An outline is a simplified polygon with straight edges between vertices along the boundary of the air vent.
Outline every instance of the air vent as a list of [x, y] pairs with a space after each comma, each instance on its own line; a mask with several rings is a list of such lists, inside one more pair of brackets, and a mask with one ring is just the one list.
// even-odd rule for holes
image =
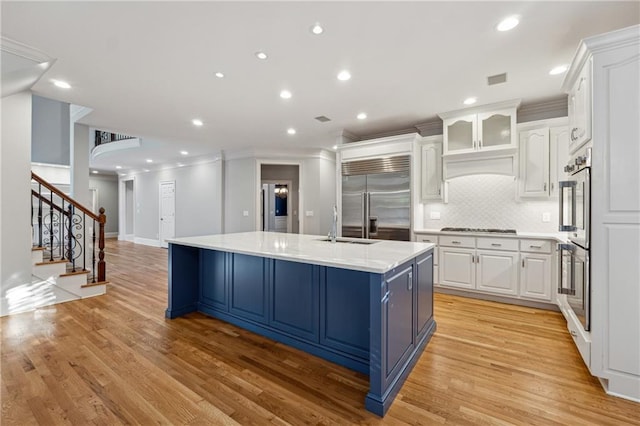
[[316, 120], [323, 123], [330, 121], [331, 121], [331, 119], [325, 116], [319, 116], [315, 117]]
[[505, 73], [501, 73], [503, 74], [499, 74], [487, 77], [487, 82], [489, 86], [504, 83], [507, 81], [507, 74]]

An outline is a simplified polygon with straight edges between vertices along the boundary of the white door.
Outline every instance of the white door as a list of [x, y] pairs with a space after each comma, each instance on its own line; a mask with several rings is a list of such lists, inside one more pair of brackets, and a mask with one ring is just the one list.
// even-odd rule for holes
[[520, 281], [520, 295], [524, 297], [538, 299], [546, 301], [551, 300], [551, 255], [541, 254], [522, 254]]
[[160, 233], [159, 238], [161, 247], [167, 248], [169, 246], [165, 239], [170, 239], [175, 237], [175, 184], [174, 180], [169, 182], [160, 182]]
[[440, 273], [440, 284], [448, 286], [471, 289], [475, 289], [475, 264], [473, 261], [475, 253], [475, 249], [470, 249], [441, 247], [439, 259]]

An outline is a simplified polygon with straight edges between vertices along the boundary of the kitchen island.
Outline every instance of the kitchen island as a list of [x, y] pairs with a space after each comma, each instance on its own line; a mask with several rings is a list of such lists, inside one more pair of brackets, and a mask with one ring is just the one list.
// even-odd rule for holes
[[335, 244], [320, 236], [263, 232], [241, 233], [191, 237], [169, 240], [169, 294], [166, 318], [174, 318], [197, 311], [228, 322], [349, 368], [369, 375], [370, 388], [365, 400], [366, 409], [378, 415], [384, 415], [436, 329], [433, 316], [433, 244], [339, 238]]

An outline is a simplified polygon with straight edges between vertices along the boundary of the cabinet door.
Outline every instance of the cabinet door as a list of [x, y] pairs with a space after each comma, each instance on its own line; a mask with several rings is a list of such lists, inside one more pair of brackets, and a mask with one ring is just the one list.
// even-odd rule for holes
[[200, 293], [200, 301], [204, 304], [226, 311], [228, 310], [227, 293], [227, 284], [226, 265], [227, 253], [218, 251], [201, 249], [200, 254], [201, 257], [200, 262]]
[[591, 59], [585, 63], [580, 75], [577, 79], [569, 95], [569, 105], [570, 139], [569, 146], [571, 155], [584, 144], [591, 139]]
[[434, 262], [433, 251], [425, 256], [417, 259], [416, 264], [416, 328], [416, 341], [418, 341], [427, 330], [427, 325], [433, 316], [433, 304]]
[[471, 152], [476, 149], [477, 132], [476, 115], [475, 114], [443, 120], [443, 129], [444, 137], [443, 141], [445, 154]]
[[268, 259], [256, 256], [252, 256], [240, 254], [232, 254], [230, 270], [230, 302], [229, 311], [237, 316], [262, 323], [266, 323], [267, 319], [266, 311], [267, 297], [267, 277]]
[[554, 127], [549, 129], [550, 147], [550, 195], [557, 198], [559, 194], [558, 182], [565, 179], [564, 167], [567, 163], [569, 159], [569, 129], [564, 126], [562, 127]]
[[474, 264], [475, 253], [475, 249], [463, 249], [448, 247], [440, 247], [439, 264], [440, 281], [439, 284], [449, 286], [470, 289], [475, 289], [475, 262]]
[[552, 260], [551, 255], [529, 254], [521, 254], [521, 260], [520, 289], [520, 296], [540, 300], [551, 301], [551, 284], [552, 270], [551, 265]]
[[477, 289], [498, 294], [511, 295], [517, 295], [518, 263], [518, 252], [484, 251], [479, 250], [477, 258]]
[[520, 152], [519, 193], [520, 197], [525, 198], [529, 197], [544, 198], [548, 197], [550, 189], [549, 180], [549, 127], [520, 132]]
[[394, 271], [387, 280], [388, 298], [382, 305], [386, 305], [386, 356], [386, 378], [397, 373], [397, 369], [403, 366], [404, 362], [413, 348], [414, 339], [413, 320], [413, 264], [398, 271]]
[[478, 140], [477, 145], [480, 150], [496, 150], [516, 147], [516, 138], [512, 131], [515, 127], [515, 111], [509, 110], [496, 111], [478, 114]]
[[442, 200], [442, 144], [438, 143], [428, 143], [422, 146], [421, 159], [421, 190], [422, 200], [426, 201], [431, 200]]
[[319, 280], [319, 267], [315, 265], [278, 260], [274, 260], [272, 274], [269, 310], [270, 308], [269, 323], [272, 327], [318, 343], [319, 323], [319, 316], [318, 312], [319, 300], [318, 284]]

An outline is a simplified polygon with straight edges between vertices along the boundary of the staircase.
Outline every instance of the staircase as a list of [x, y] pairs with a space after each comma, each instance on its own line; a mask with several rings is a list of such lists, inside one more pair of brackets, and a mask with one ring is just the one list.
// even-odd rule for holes
[[38, 283], [38, 287], [48, 286], [56, 295], [50, 298], [57, 303], [106, 294], [106, 263], [104, 259], [104, 249], [105, 241], [104, 230], [106, 219], [104, 207], [99, 209], [99, 214], [94, 213], [36, 174], [32, 172], [31, 208], [32, 226], [32, 258], [34, 283]]

